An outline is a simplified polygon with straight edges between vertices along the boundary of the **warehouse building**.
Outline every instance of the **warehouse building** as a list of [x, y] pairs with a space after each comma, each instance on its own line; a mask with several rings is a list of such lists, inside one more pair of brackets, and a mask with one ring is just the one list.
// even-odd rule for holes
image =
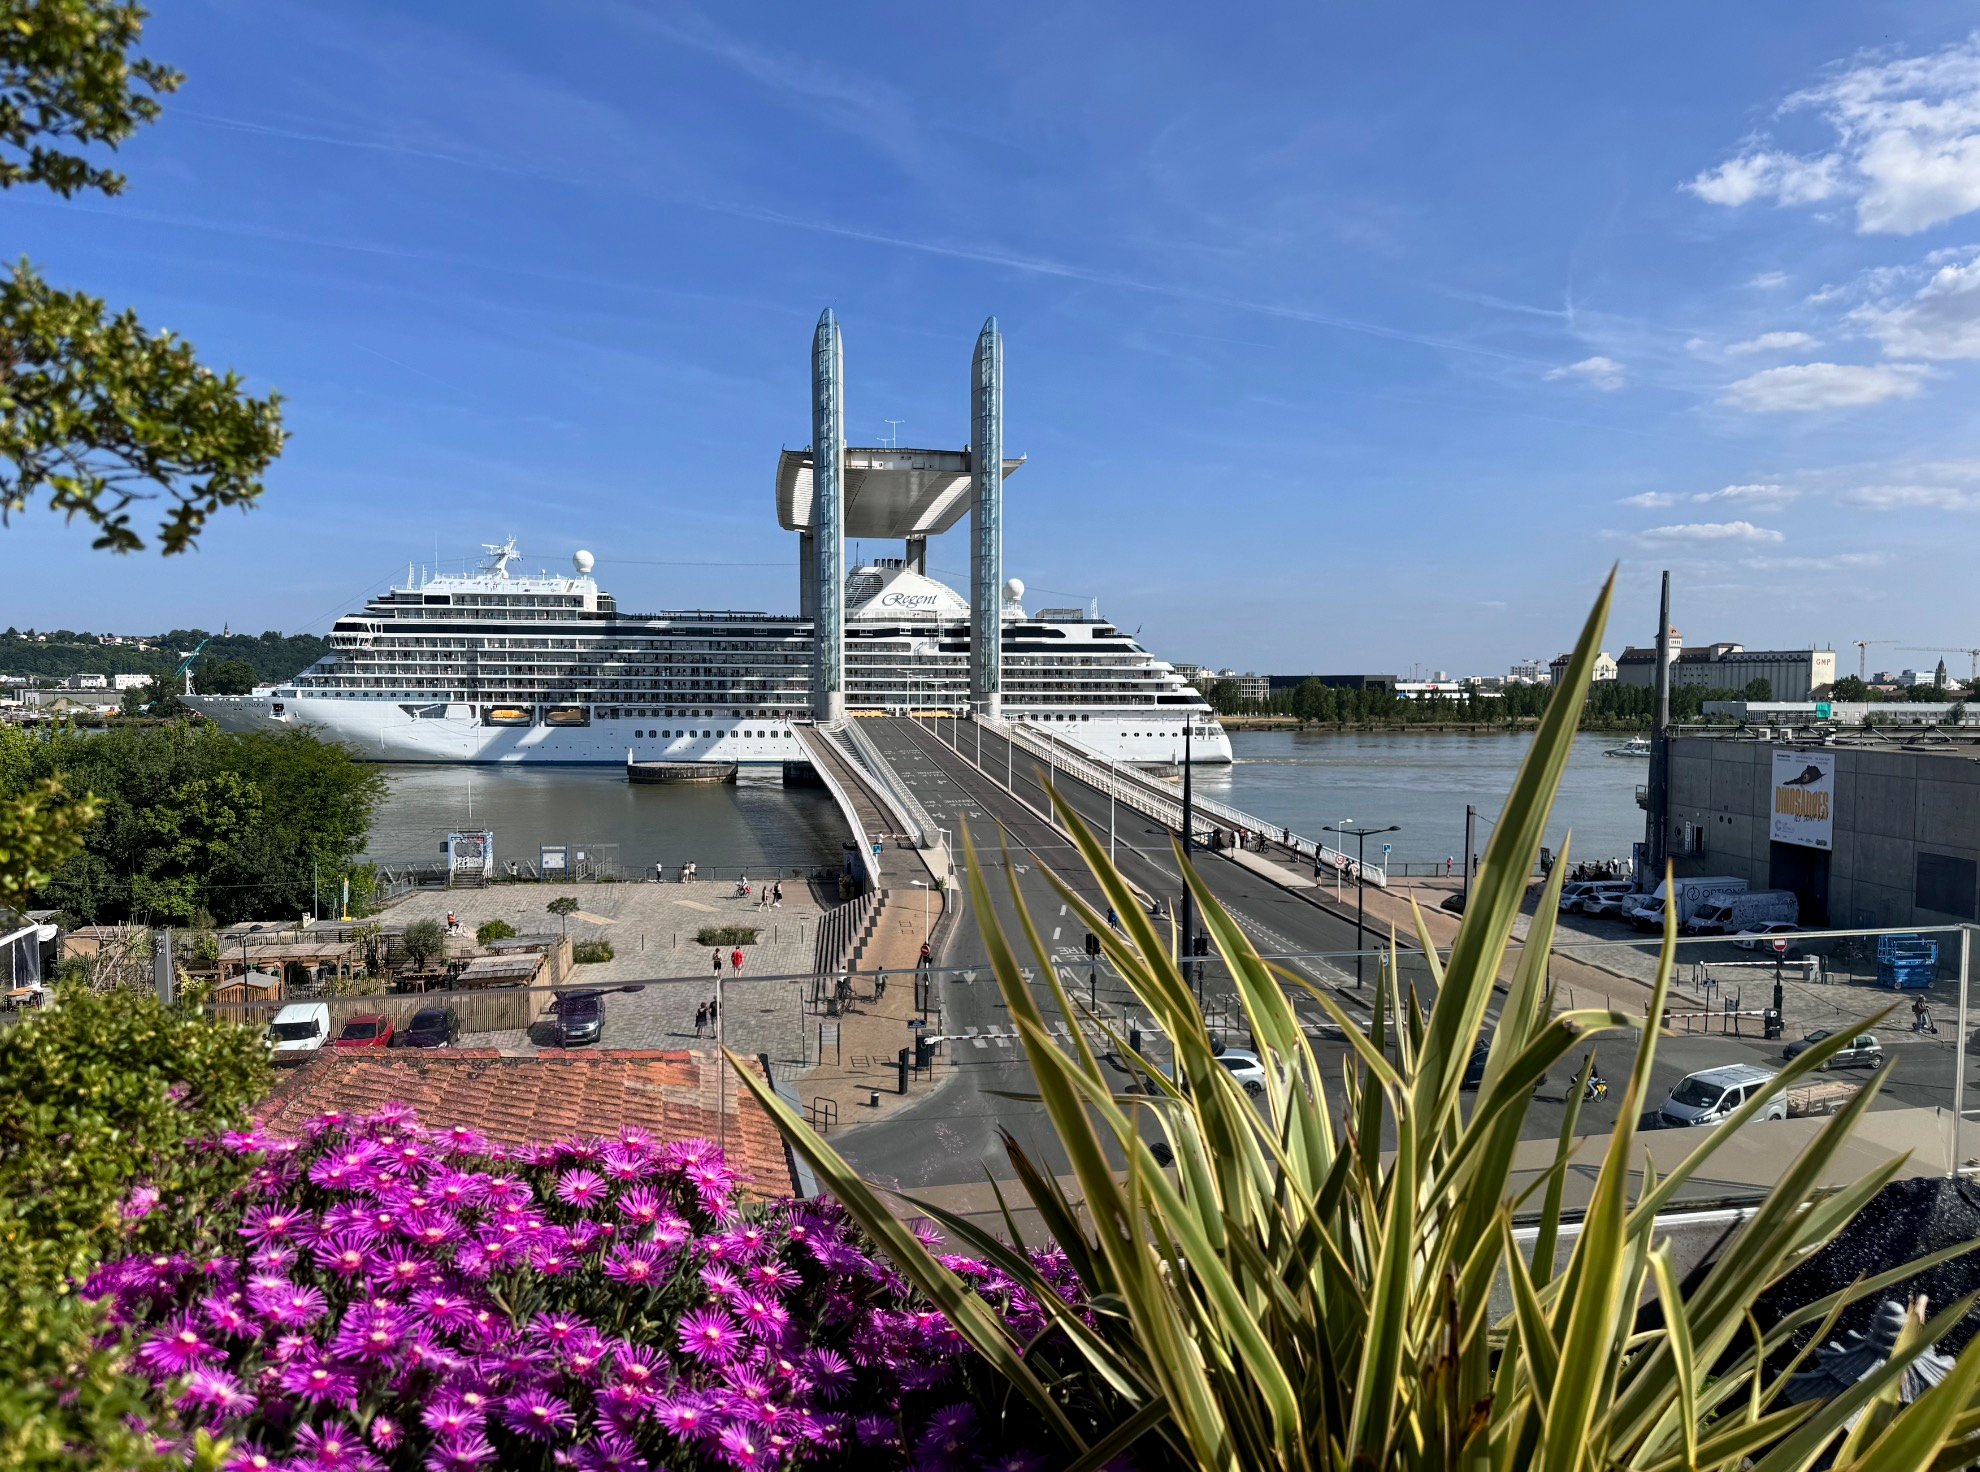
[[1803, 925], [1866, 927], [1972, 922], [1980, 917], [1980, 735], [1868, 732], [1831, 733], [1825, 740], [1798, 743], [1740, 735], [1683, 734], [1671, 740], [1669, 849], [1679, 874], [1724, 874], [1744, 877], [1752, 888], [1790, 889], [1800, 897]]

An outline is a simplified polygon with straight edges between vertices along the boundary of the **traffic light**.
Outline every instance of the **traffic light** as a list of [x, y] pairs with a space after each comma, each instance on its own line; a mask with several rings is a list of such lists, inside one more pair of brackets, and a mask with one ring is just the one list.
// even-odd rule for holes
[[1098, 957], [1102, 951], [1100, 939], [1095, 933], [1088, 930], [1085, 934], [1085, 954], [1090, 957]]

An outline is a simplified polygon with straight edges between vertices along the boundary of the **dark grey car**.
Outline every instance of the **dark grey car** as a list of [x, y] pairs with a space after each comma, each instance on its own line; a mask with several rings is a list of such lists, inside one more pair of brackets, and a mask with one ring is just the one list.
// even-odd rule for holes
[[559, 993], [551, 1004], [556, 1020], [557, 1040], [562, 1047], [598, 1042], [602, 1033], [603, 995], [599, 990], [587, 989]]
[[[1824, 1066], [1829, 1069], [1853, 1067], [1876, 1069], [1883, 1065], [1885, 1057], [1879, 1038], [1872, 1034], [1860, 1034], [1842, 1047]], [[1792, 1059], [1833, 1035], [1831, 1030], [1823, 1029], [1810, 1032], [1801, 1039], [1786, 1045], [1783, 1049], [1784, 1059]]]

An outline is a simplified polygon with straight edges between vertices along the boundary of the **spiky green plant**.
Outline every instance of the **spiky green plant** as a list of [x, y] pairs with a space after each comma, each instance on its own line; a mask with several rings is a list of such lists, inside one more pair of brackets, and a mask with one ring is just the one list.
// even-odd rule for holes
[[[1758, 1294], [1832, 1237], [1900, 1168], [1893, 1160], [1833, 1194], [1817, 1188], [1876, 1090], [1874, 1079], [1807, 1145], [1701, 1280], [1683, 1286], [1653, 1224], [1690, 1178], [1777, 1093], [1821, 1067], [1851, 1035], [1842, 1032], [1807, 1050], [1662, 1180], [1639, 1150], [1635, 1122], [1646, 1101], [1658, 1030], [1610, 1010], [1550, 1011], [1544, 972], [1564, 862], [1556, 865], [1502, 1005], [1476, 1102], [1467, 1114], [1460, 1093], [1569, 750], [1612, 592], [1604, 587], [1495, 830], [1447, 963], [1423, 936], [1436, 993], [1425, 1009], [1393, 989], [1366, 1032], [1303, 978], [1266, 964], [1198, 876], [1184, 872], [1268, 1067], [1257, 1105], [1220, 1064], [1186, 979], [1096, 838], [1059, 807], [1121, 930], [1059, 884], [1143, 1008], [1174, 1043], [1173, 1078], [1113, 1040], [1139, 1092], [1118, 1092], [1077, 1027], [1065, 1053], [1019, 963], [1020, 944], [1033, 953], [1061, 1017], [1077, 1012], [1020, 901], [1021, 938], [998, 927], [980, 865], [969, 863], [970, 886], [993, 968], [1077, 1185], [1076, 1196], [1008, 1139], [1011, 1169], [1035, 1212], [1086, 1283], [1090, 1324], [1039, 1281], [1022, 1251], [941, 1208], [905, 1197], [962, 1245], [1034, 1288], [1087, 1377], [1079, 1388], [1054, 1379], [831, 1148], [745, 1068], [739, 1073], [832, 1192], [1064, 1444], [1068, 1467], [1094, 1469], [1131, 1444], [1147, 1462], [1215, 1469], [1392, 1469], [1575, 1472], [1590, 1468], [1803, 1470], [1833, 1452], [1836, 1466], [1888, 1471], [1969, 1465], [1980, 1452], [1980, 1339], [1942, 1383], [1906, 1407], [1895, 1403], [1896, 1376], [1971, 1305], [1962, 1301], [1908, 1333], [1885, 1368], [1830, 1403], [1788, 1404], [1782, 1395], [1798, 1338], [1817, 1343], [1846, 1303], [1918, 1271], [1917, 1263], [1800, 1310], [1764, 1332], [1748, 1313]], [[1573, 1105], [1538, 1193], [1540, 1226], [1530, 1260], [1515, 1241], [1513, 1160], [1536, 1083], [1598, 1031], [1641, 1034], [1619, 1116], [1565, 1266], [1555, 1270], [1575, 1120]], [[1351, 1046], [1339, 1116], [1290, 997], [1301, 992], [1328, 1011]], [[1120, 1422], [1096, 1434], [1068, 1412], [1097, 1393], [1118, 1398]], [[1676, 940], [1669, 918], [1649, 1017], [1661, 1016]], [[1639, 1306], [1659, 1296], [1664, 1322], [1640, 1329]]]

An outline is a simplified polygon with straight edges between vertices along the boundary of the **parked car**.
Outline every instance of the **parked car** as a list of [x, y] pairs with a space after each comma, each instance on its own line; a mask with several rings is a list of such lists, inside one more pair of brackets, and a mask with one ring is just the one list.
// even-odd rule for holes
[[1461, 1088], [1467, 1090], [1475, 1090], [1481, 1087], [1490, 1047], [1489, 1039], [1481, 1039], [1473, 1048], [1461, 1081]]
[[1605, 896], [1624, 896], [1630, 893], [1632, 886], [1628, 880], [1597, 880], [1593, 881], [1578, 881], [1564, 886], [1560, 898], [1559, 908], [1564, 914], [1586, 909], [1591, 903]]
[[1452, 893], [1443, 898], [1439, 903], [1439, 908], [1447, 912], [1461, 916], [1464, 912], [1466, 903], [1466, 894], [1461, 890]]
[[598, 1042], [602, 1034], [603, 993], [596, 989], [578, 989], [558, 993], [550, 1005], [555, 1018], [557, 1039], [561, 1047]]
[[359, 1014], [349, 1019], [333, 1045], [341, 1049], [381, 1049], [390, 1047], [394, 1031], [392, 1021], [382, 1014]]
[[452, 1008], [443, 1006], [423, 1009], [414, 1014], [407, 1026], [398, 1036], [398, 1046], [408, 1048], [443, 1048], [455, 1045], [459, 1039], [460, 1027], [458, 1016]]
[[[1733, 944], [1743, 949], [1773, 952], [1773, 943], [1776, 937], [1797, 935], [1800, 929], [1793, 923], [1784, 921], [1772, 921], [1759, 924], [1733, 937]], [[1792, 955], [1796, 953], [1795, 943], [1791, 939], [1783, 955]]]
[[[1882, 1067], [1886, 1057], [1879, 1040], [1874, 1034], [1860, 1034], [1836, 1052], [1824, 1067], [1831, 1069], [1853, 1067], [1876, 1069]], [[1782, 1057], [1792, 1059], [1833, 1035], [1831, 1030], [1822, 1029], [1810, 1032], [1801, 1039], [1785, 1045]]]
[[1634, 891], [1625, 887], [1618, 891], [1603, 890], [1585, 898], [1582, 903], [1582, 913], [1592, 917], [1618, 917], [1622, 915], [1625, 906], [1634, 896]]
[[279, 1010], [264, 1037], [264, 1044], [270, 1051], [270, 1061], [277, 1067], [296, 1065], [305, 1062], [323, 1048], [328, 1038], [331, 1014], [326, 1003], [290, 1003]]

